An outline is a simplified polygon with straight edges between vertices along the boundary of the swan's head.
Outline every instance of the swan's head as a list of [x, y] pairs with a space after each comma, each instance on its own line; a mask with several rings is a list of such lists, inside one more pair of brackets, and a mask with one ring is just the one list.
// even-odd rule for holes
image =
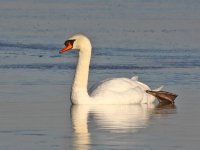
[[91, 49], [91, 44], [89, 39], [84, 35], [80, 34], [77, 34], [73, 36], [66, 40], [64, 44], [65, 46], [64, 48], [59, 51], [59, 53], [63, 53], [67, 51], [72, 49], [81, 50], [86, 50]]

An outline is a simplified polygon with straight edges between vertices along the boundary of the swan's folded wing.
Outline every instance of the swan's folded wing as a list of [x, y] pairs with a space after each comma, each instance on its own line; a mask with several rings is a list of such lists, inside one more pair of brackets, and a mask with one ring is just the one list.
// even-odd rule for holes
[[139, 81], [138, 80], [139, 77], [137, 76], [133, 76], [131, 79], [131, 80], [135, 81]]

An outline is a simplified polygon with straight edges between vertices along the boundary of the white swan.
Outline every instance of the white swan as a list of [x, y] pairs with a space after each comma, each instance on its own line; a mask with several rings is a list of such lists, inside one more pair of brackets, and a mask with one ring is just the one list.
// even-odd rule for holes
[[102, 81], [97, 85], [93, 86], [92, 90], [89, 95], [87, 87], [88, 83], [89, 68], [92, 48], [90, 40], [85, 36], [81, 34], [77, 34], [65, 41], [65, 47], [58, 52], [63, 53], [71, 49], [75, 49], [79, 50], [79, 57], [73, 84], [71, 94], [71, 98], [72, 104], [129, 104], [148, 103], [152, 103], [155, 101], [155, 97], [160, 97], [168, 101], [173, 101], [170, 96], [165, 96], [171, 94], [171, 93], [162, 92], [161, 95], [158, 91], [163, 87], [156, 89], [158, 90], [151, 91], [150, 87], [143, 83], [139, 82], [137, 77], [132, 77], [131, 79], [125, 78], [115, 78], [109, 79]]

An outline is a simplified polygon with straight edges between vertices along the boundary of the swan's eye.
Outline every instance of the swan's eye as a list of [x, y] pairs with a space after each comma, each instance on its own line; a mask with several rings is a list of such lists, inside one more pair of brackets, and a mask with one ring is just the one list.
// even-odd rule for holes
[[65, 41], [64, 45], [66, 46], [71, 45], [73, 45], [75, 41], [76, 40], [69, 40]]

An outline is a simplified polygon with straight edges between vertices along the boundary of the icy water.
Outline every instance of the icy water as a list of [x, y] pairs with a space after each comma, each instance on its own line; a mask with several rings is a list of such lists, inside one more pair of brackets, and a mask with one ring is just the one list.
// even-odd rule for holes
[[[88, 0], [84, 2], [80, 1], [75, 2], [62, 0], [50, 1], [19, 0], [18, 2], [10, 0], [0, 0], [0, 102], [0, 149], [9, 150], [105, 150], [161, 150], [194, 150], [199, 149], [200, 143], [200, 44], [200, 3], [196, 0], [186, 2], [175, 0], [159, 1], [155, 0], [149, 1], [93, 1]], [[175, 105], [138, 105], [104, 106], [71, 106], [70, 97], [70, 89], [73, 78], [77, 56], [77, 51], [71, 51], [63, 55], [58, 54], [58, 50], [63, 47], [65, 39], [75, 33], [84, 33], [92, 39], [93, 47], [89, 86], [102, 79], [113, 77], [130, 77], [137, 75], [139, 79], [154, 88], [164, 85], [164, 89], [178, 94]]]

